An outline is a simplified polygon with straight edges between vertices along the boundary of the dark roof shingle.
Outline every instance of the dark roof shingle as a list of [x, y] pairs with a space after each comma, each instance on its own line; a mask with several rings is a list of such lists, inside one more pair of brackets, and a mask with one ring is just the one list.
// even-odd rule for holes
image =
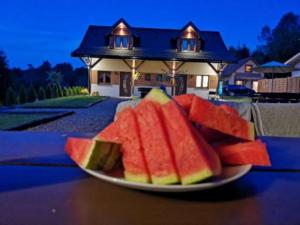
[[72, 52], [72, 57], [82, 57], [87, 56], [92, 57], [115, 58], [131, 58], [144, 59], [169, 60], [192, 61], [210, 61], [234, 62], [235, 59], [228, 51], [219, 32], [205, 31], [200, 31], [200, 36], [203, 41], [203, 46], [200, 52], [178, 52], [176, 49], [176, 39], [180, 34], [181, 30], [177, 29], [166, 29], [144, 28], [140, 28], [132, 27], [130, 28], [135, 38], [134, 47], [132, 50], [116, 49], [110, 49], [108, 46], [108, 35], [110, 34], [112, 27], [110, 26], [90, 26], [87, 31], [79, 48]]

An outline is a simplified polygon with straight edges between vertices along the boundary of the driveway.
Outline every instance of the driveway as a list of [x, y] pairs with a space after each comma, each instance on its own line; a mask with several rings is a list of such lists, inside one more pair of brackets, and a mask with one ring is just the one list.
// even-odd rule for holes
[[68, 133], [90, 133], [91, 135], [95, 135], [109, 124], [113, 120], [116, 108], [119, 103], [125, 99], [109, 98], [108, 99], [100, 102], [96, 104], [89, 108], [79, 109], [65, 109], [68, 111], [72, 110], [75, 113], [73, 114], [48, 123], [39, 125], [35, 127], [30, 128], [27, 130], [34, 131], [54, 131]]

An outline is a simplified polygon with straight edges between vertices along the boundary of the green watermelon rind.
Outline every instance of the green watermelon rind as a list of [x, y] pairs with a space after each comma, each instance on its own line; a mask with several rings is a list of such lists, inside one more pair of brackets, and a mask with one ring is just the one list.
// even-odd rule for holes
[[213, 172], [211, 170], [205, 169], [199, 172], [192, 173], [188, 175], [185, 175], [181, 177], [181, 184], [183, 185], [187, 185], [196, 183], [204, 180], [213, 176]]
[[149, 177], [149, 176], [142, 174], [137, 174], [129, 173], [131, 172], [125, 170], [124, 173], [124, 178], [129, 181], [141, 183], [151, 183], [151, 181]]
[[82, 161], [81, 166], [82, 166], [87, 169], [97, 169], [103, 167], [109, 155], [112, 144], [113, 143], [107, 143], [99, 141], [93, 140], [92, 145], [89, 150], [85, 156], [84, 160]]
[[151, 176], [152, 182], [154, 184], [162, 185], [175, 184], [179, 182], [178, 176], [175, 172], [174, 174], [172, 174], [165, 176]]

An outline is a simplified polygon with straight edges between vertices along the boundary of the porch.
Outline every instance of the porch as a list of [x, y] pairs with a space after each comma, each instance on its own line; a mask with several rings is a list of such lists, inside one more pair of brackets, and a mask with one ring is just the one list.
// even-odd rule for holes
[[188, 93], [193, 93], [203, 97], [207, 98], [209, 91], [216, 91], [218, 84], [218, 75], [222, 67], [222, 63], [201, 62], [169, 61], [147, 60], [128, 59], [90, 58], [82, 58], [89, 70], [89, 83], [91, 94], [95, 92], [104, 96], [123, 97], [140, 96], [139, 89], [140, 87], [147, 88], [159, 87], [164, 85], [168, 94], [173, 95]]

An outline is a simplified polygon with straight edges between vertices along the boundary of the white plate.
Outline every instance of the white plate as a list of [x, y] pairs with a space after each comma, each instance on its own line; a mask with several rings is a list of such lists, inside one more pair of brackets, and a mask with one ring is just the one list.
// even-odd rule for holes
[[100, 179], [116, 185], [128, 188], [146, 191], [159, 192], [184, 192], [197, 191], [214, 188], [226, 184], [235, 180], [245, 175], [251, 169], [251, 165], [245, 165], [241, 166], [233, 166], [223, 167], [223, 170], [221, 176], [210, 180], [195, 184], [187, 185], [178, 185], [180, 184], [172, 185], [162, 185], [150, 184], [140, 183], [128, 181], [118, 175], [114, 175], [105, 173], [101, 171], [92, 170], [81, 168], [86, 172], [91, 175]]

